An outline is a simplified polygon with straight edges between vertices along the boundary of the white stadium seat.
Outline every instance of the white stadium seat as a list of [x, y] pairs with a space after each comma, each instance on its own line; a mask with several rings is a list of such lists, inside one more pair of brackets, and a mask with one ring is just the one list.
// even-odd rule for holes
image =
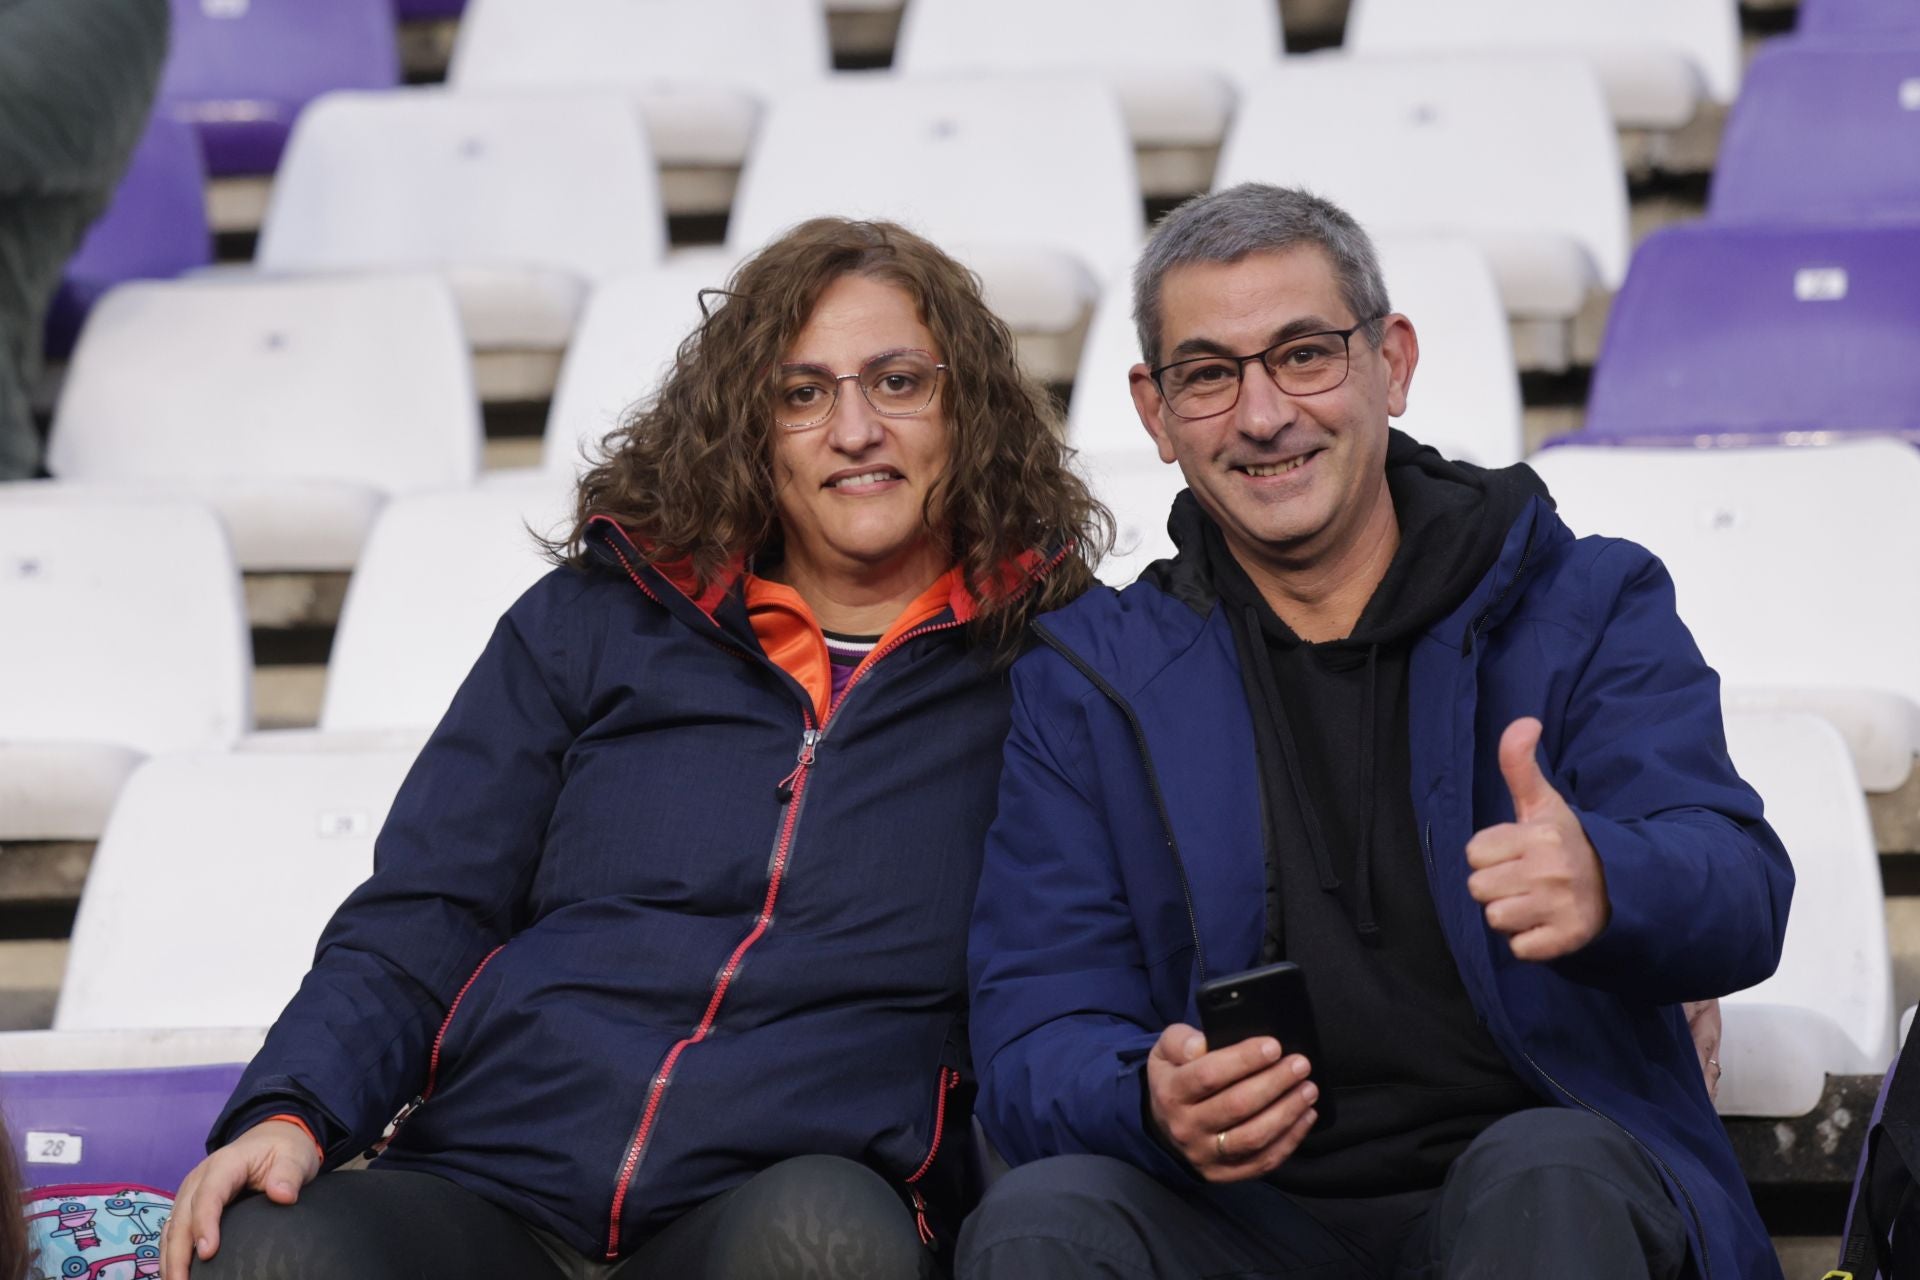
[[1457, 233], [1477, 241], [1492, 265], [1509, 317], [1563, 321], [1577, 315], [1592, 289], [1616, 290], [1624, 275], [1629, 250], [1627, 192], [1615, 132], [1592, 69], [1575, 57], [1461, 56], [1302, 59], [1251, 83], [1221, 157], [1215, 189], [1250, 180], [1305, 187], [1339, 204], [1373, 232]]
[[255, 260], [268, 273], [427, 269], [446, 275], [459, 299], [467, 341], [476, 351], [561, 349], [567, 342], [591, 284], [600, 278], [657, 264], [665, 253], [666, 230], [656, 171], [643, 131], [626, 100], [614, 93], [459, 95], [438, 89], [337, 93], [320, 98], [300, 116], [276, 180]]
[[655, 153], [664, 166], [737, 167], [747, 152], [763, 99], [797, 84], [826, 77], [832, 68], [825, 12], [816, 4], [777, 0], [470, 0], [460, 25], [448, 72], [449, 85], [462, 92], [535, 88], [618, 88], [638, 103]]
[[150, 760], [130, 778], [96, 851], [73, 930], [67, 969], [53, 1021], [56, 1031], [270, 1025], [293, 994], [312, 961], [315, 944], [331, 912], [372, 870], [372, 844], [413, 755], [409, 752], [225, 753], [182, 752]]
[[328, 664], [327, 683], [318, 726], [324, 731], [429, 730], [437, 723], [487, 641], [500, 615], [551, 567], [534, 537], [563, 535], [571, 525], [571, 492], [567, 477], [539, 474], [523, 486], [501, 486], [400, 498], [383, 508], [350, 582]]
[[253, 278], [134, 283], [116, 288], [95, 308], [74, 355], [54, 419], [47, 466], [63, 479], [194, 496], [212, 504], [226, 521], [241, 567], [251, 570], [336, 570], [350, 567], [380, 502], [389, 494], [470, 485], [479, 470], [482, 441], [479, 408], [453, 297], [443, 282], [428, 275], [268, 280]]
[[1589, 61], [1599, 76], [1615, 121], [1623, 127], [1672, 130], [1692, 120], [1703, 98], [1728, 105], [1739, 92], [1742, 58], [1739, 13], [1736, 0], [1454, 0], [1442, 5], [1429, 0], [1351, 0], [1344, 47], [1360, 55], [1492, 51], [1573, 53]]
[[[1518, 462], [1524, 453], [1520, 390], [1509, 333], [1495, 283], [1483, 256], [1472, 243], [1456, 238], [1386, 235], [1375, 240], [1393, 309], [1408, 315], [1415, 326], [1421, 349], [1406, 413], [1394, 425], [1448, 456], [1490, 467]], [[1069, 410], [1069, 438], [1079, 449], [1102, 452], [1151, 451], [1151, 442], [1139, 423], [1128, 388], [1127, 371], [1141, 359], [1131, 312], [1130, 286], [1125, 275], [1117, 273], [1101, 301], [1086, 343]]]
[[212, 512], [200, 504], [127, 494], [88, 493], [53, 482], [0, 485], [0, 631], [0, 840], [90, 839], [99, 835], [116, 794], [144, 755], [178, 749], [229, 749], [250, 726], [251, 651], [240, 579], [225, 532]]
[[[988, 302], [1017, 333], [1074, 333], [1097, 296], [1099, 268], [1135, 253], [1144, 235], [1141, 196], [1131, 148], [1117, 102], [1110, 90], [1092, 80], [1017, 76], [971, 79], [852, 77], [793, 92], [774, 103], [744, 171], [729, 225], [729, 244], [744, 255], [807, 217], [826, 214], [893, 219], [911, 227], [967, 263], [983, 277]], [[1059, 376], [1071, 378], [1070, 359]]]
[[1828, 1075], [1880, 1074], [1892, 1059], [1895, 1025], [1892, 978], [1879, 859], [1866, 807], [1844, 740], [1830, 724], [1814, 715], [1782, 713], [1727, 716], [1728, 743], [1735, 765], [1762, 797], [1766, 814], [1793, 859], [1797, 880], [1780, 967], [1771, 978], [1723, 1000], [1722, 1083], [1717, 1105], [1722, 1115], [1803, 1115], [1818, 1105]]
[[193, 1027], [79, 1031], [23, 1030], [0, 1033], [0, 1072], [106, 1071], [132, 1068], [153, 1069], [245, 1062], [251, 1059], [265, 1039], [265, 1026], [230, 1028]]
[[723, 287], [731, 270], [726, 259], [702, 256], [688, 261], [674, 260], [658, 271], [625, 276], [604, 282], [593, 292], [562, 366], [545, 428], [542, 463], [550, 470], [571, 475], [605, 435], [619, 425], [623, 413], [652, 392], [671, 369], [680, 343], [701, 323], [700, 289]]
[[1199, 7], [1159, 0], [915, 0], [905, 8], [895, 55], [894, 68], [910, 75], [1021, 71], [1081, 72], [1103, 77], [1116, 89], [1137, 147], [1218, 146], [1235, 104], [1234, 81], [1277, 65], [1285, 49], [1277, 5], [1271, 0], [1213, 0]]
[[1576, 533], [1625, 537], [1648, 547], [1664, 561], [1676, 584], [1679, 609], [1709, 663], [1720, 673], [1729, 709], [1810, 710], [1834, 720], [1848, 742], [1866, 790], [1893, 791], [1907, 779], [1920, 736], [1920, 587], [1913, 568], [1920, 560], [1920, 451], [1905, 443], [1881, 439], [1823, 446], [1698, 450], [1567, 447], [1548, 449], [1531, 460]]
[[1118, 589], [1130, 584], [1151, 562], [1174, 555], [1174, 545], [1166, 530], [1168, 514], [1176, 496], [1187, 486], [1178, 465], [1162, 463], [1142, 432], [1143, 448], [1080, 453], [1076, 466], [1088, 480], [1096, 497], [1106, 504], [1114, 516], [1117, 536], [1114, 551], [1096, 570], [1101, 581]]

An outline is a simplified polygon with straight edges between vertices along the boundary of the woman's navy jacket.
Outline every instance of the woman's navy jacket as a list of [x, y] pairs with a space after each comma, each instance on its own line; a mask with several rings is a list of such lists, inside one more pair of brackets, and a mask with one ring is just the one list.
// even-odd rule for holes
[[624, 1255], [671, 1219], [784, 1157], [817, 1152], [849, 1157], [882, 1172], [943, 1235], [956, 1223], [971, 1092], [964, 1025], [966, 925], [1008, 730], [1009, 684], [966, 639], [953, 609], [910, 631], [852, 684], [824, 724], [795, 680], [764, 657], [736, 589], [693, 600], [641, 560], [621, 534], [598, 533], [612, 571], [554, 570], [510, 608], [401, 787], [376, 845], [374, 874], [341, 907], [322, 936], [313, 969], [274, 1027], [212, 1133], [215, 1143], [272, 1108], [314, 1117], [335, 1164], [371, 1146], [405, 1103], [421, 1097], [375, 1166], [429, 1172], [456, 1181], [592, 1256]]
[[[1538, 497], [1512, 526], [1495, 566], [1459, 608], [1416, 640], [1409, 661], [1412, 798], [1437, 914], [1472, 1003], [1518, 1075], [1548, 1101], [1593, 1110], [1624, 1128], [1654, 1160], [1687, 1221], [1696, 1262], [1715, 1280], [1778, 1276], [1777, 1261], [1705, 1087], [1679, 1002], [1730, 993], [1764, 979], [1777, 965], [1794, 881], [1789, 859], [1725, 750], [1718, 684], [1677, 615], [1671, 580], [1653, 555], [1629, 542], [1575, 537]], [[1263, 832], [1254, 733], [1227, 619], [1209, 596], [1168, 594], [1181, 575], [1154, 572], [1120, 594], [1099, 589], [1036, 624], [1043, 643], [1015, 666], [1013, 722], [997, 817], [990, 833], [971, 941], [972, 1043], [981, 1074], [980, 1116], [994, 1144], [1016, 1163], [1069, 1151], [1114, 1155], [1173, 1180], [1193, 1177], [1143, 1131], [1140, 1069], [1159, 1032], [1177, 1020], [1196, 1026], [1196, 983], [1256, 964], [1265, 909]], [[1511, 720], [1542, 717], [1544, 769], [1578, 814], [1603, 863], [1612, 915], [1603, 933], [1578, 954], [1547, 964], [1516, 961], [1467, 892], [1466, 842], [1478, 829], [1514, 820], [1496, 749]]]

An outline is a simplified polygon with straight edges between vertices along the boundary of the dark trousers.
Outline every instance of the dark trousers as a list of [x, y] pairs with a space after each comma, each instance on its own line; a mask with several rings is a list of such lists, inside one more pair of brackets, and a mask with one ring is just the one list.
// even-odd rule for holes
[[1455, 1280], [1552, 1276], [1559, 1280], [1677, 1280], [1688, 1257], [1684, 1223], [1648, 1158], [1614, 1125], [1582, 1112], [1545, 1107], [1511, 1115], [1487, 1129], [1454, 1163], [1439, 1189], [1367, 1199], [1325, 1200], [1291, 1196], [1263, 1182], [1170, 1186], [1124, 1162], [1100, 1156], [1063, 1156], [1020, 1167], [998, 1182], [962, 1230], [956, 1273], [960, 1280], [1026, 1280], [1031, 1277], [1285, 1278], [1289, 1280]]
[[708, 1280], [829, 1280], [923, 1280], [934, 1275], [935, 1255], [920, 1243], [910, 1212], [881, 1175], [838, 1156], [810, 1156], [786, 1160], [684, 1215], [616, 1264], [587, 1259], [498, 1206], [446, 1180], [422, 1173], [372, 1169], [329, 1173], [304, 1188], [296, 1205], [278, 1206], [256, 1196], [232, 1205], [222, 1220], [220, 1251], [191, 1269], [194, 1280], [418, 1280], [422, 1277], [459, 1277], [463, 1280]]

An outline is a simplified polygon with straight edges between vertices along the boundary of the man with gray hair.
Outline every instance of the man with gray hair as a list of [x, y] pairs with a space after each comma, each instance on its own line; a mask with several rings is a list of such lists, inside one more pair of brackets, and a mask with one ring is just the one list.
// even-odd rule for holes
[[[1621, 541], [1574, 537], [1530, 468], [1486, 470], [1448, 461], [1387, 425], [1404, 410], [1420, 352], [1412, 322], [1392, 311], [1369, 239], [1344, 211], [1307, 193], [1249, 184], [1187, 202], [1159, 226], [1135, 273], [1136, 315], [1145, 360], [1130, 372], [1135, 407], [1160, 456], [1187, 480], [1168, 523], [1178, 551], [1120, 594], [1100, 589], [1035, 624], [1040, 644], [1015, 667], [1013, 724], [970, 946], [971, 1035], [986, 1133], [1015, 1164], [963, 1231], [958, 1273], [968, 1280], [1023, 1276], [1768, 1277], [1779, 1267], [1711, 1102], [1684, 1007], [1755, 983], [1777, 964], [1794, 879], [1785, 852], [1726, 755], [1716, 679], [1675, 612], [1672, 582], [1653, 555]], [[1291, 1025], [1227, 1044], [1196, 1030], [1202, 983], [1287, 960], [1317, 1015], [1317, 1045], [1304, 1055]]]

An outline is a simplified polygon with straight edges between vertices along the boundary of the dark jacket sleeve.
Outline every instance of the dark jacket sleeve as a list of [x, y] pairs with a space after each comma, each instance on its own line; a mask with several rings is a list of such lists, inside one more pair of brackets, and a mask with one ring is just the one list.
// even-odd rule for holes
[[1779, 961], [1795, 877], [1786, 851], [1762, 815], [1761, 799], [1735, 772], [1726, 747], [1719, 683], [1678, 614], [1672, 580], [1656, 557], [1623, 541], [1602, 554], [1602, 558], [1628, 557], [1625, 573], [1594, 573], [1595, 582], [1619, 584], [1597, 602], [1599, 639], [1573, 687], [1550, 762], [1602, 863], [1611, 911], [1609, 924], [1587, 948], [1554, 963], [1563, 976], [1658, 1004], [1715, 997], [1750, 986], [1771, 975]]
[[320, 939], [313, 968], [274, 1026], [211, 1131], [209, 1148], [235, 1137], [239, 1123], [260, 1118], [259, 1101], [269, 1095], [308, 1103], [282, 1108], [321, 1122], [331, 1164], [362, 1151], [425, 1083], [431, 1047], [450, 1001], [482, 959], [521, 927], [526, 894], [560, 788], [562, 761], [577, 731], [557, 636], [568, 571], [558, 571], [530, 590], [505, 616], [403, 782], [375, 844], [374, 872], [339, 908]]
[[1064, 1153], [1105, 1153], [1167, 1177], [1191, 1177], [1186, 1168], [1148, 1135], [1143, 1117], [1141, 1080], [1145, 1060], [1165, 1023], [1152, 1004], [1144, 957], [1111, 846], [1097, 790], [1084, 779], [1072, 752], [1085, 733], [1062, 733], [1059, 723], [1083, 725], [1074, 697], [1088, 687], [1056, 654], [1039, 649], [1015, 666], [1013, 710], [996, 820], [990, 829], [970, 939], [973, 1053], [982, 1077], [978, 1114], [995, 1147], [1015, 1164]]

